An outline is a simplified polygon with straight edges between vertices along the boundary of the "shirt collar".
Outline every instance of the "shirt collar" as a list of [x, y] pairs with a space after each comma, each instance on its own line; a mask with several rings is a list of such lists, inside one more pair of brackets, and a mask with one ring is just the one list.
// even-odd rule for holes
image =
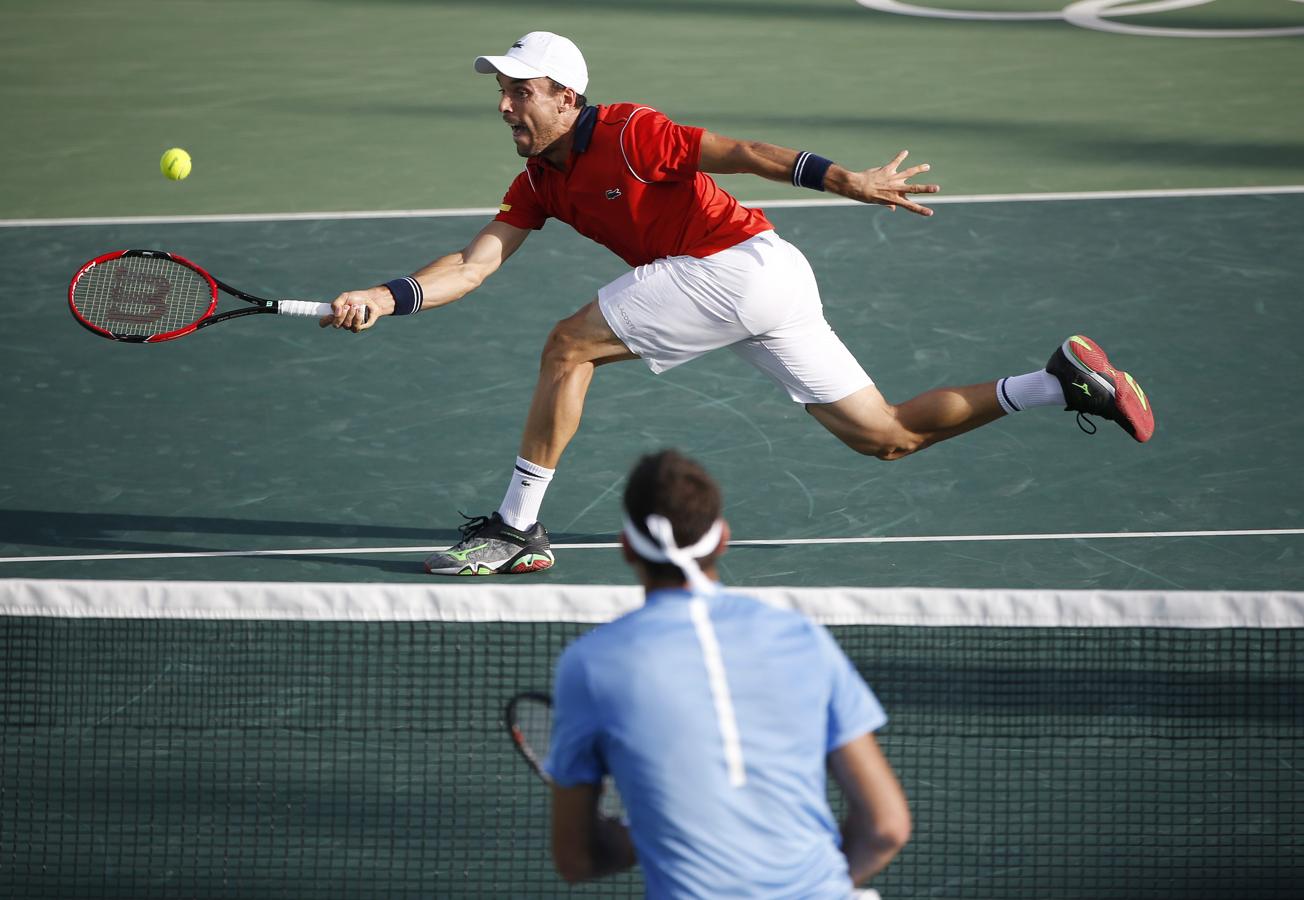
[[658, 588], [646, 593], [644, 605], [650, 606], [658, 602], [699, 599], [712, 599], [711, 595], [701, 594], [686, 587], [680, 588]]
[[596, 106], [586, 106], [581, 111], [575, 125], [575, 133], [573, 141], [573, 153], [583, 153], [588, 149], [596, 123], [598, 111]]
[[[570, 157], [586, 152], [590, 144], [595, 126], [598, 118], [598, 106], [589, 105], [582, 109], [573, 127], [573, 137]], [[526, 161], [527, 168], [532, 167], [537, 171], [546, 171], [553, 168], [544, 162], [541, 157], [532, 157]]]

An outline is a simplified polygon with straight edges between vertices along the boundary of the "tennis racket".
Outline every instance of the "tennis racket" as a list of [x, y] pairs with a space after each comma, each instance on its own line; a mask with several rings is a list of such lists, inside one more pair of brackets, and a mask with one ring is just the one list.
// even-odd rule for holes
[[[516, 694], [506, 704], [505, 721], [514, 746], [533, 772], [546, 784], [552, 784], [551, 778], [543, 768], [543, 762], [546, 757], [551, 739], [553, 716], [551, 696], [545, 693], [531, 691]], [[625, 820], [625, 811], [612, 779], [608, 776], [603, 780], [599, 803], [599, 812], [605, 816], [621, 820]]]
[[[204, 327], [233, 318], [257, 314], [274, 314], [321, 318], [334, 312], [329, 304], [300, 300], [265, 300], [224, 284], [193, 262], [166, 251], [130, 249], [104, 254], [84, 264], [72, 279], [68, 294], [70, 310], [79, 323], [94, 333], [111, 340], [142, 343], [155, 343], [182, 337]], [[253, 305], [216, 314], [219, 290]]]

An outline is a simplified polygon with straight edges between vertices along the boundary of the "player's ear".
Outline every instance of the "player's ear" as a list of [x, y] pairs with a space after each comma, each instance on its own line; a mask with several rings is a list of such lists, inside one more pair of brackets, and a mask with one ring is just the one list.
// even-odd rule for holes
[[720, 542], [715, 552], [716, 557], [724, 554], [727, 550], [727, 546], [731, 538], [731, 530], [727, 520], [722, 519], [722, 530]]

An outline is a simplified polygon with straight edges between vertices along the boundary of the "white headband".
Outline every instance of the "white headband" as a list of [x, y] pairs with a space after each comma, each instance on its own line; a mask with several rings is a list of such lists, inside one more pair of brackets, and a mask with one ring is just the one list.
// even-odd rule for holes
[[682, 570], [693, 590], [712, 594], [716, 589], [716, 584], [706, 577], [695, 560], [710, 554], [719, 546], [724, 524], [722, 519], [717, 519], [702, 537], [693, 545], [681, 548], [676, 544], [671, 523], [665, 517], [653, 514], [647, 517], [646, 523], [653, 540], [649, 540], [631, 521], [626, 515], [623, 520], [623, 532], [635, 553], [642, 558], [651, 562], [672, 563]]

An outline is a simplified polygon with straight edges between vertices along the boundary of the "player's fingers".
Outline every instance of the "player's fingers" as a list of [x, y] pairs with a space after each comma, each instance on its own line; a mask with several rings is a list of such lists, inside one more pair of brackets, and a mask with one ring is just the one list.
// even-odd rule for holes
[[908, 150], [902, 150], [897, 155], [885, 168], [890, 171], [895, 172], [901, 163], [905, 160], [908, 155]]
[[926, 164], [917, 165], [897, 174], [899, 178], [908, 179], [922, 173], [930, 170], [930, 165], [925, 163]]
[[354, 304], [350, 300], [350, 293], [346, 292], [341, 294], [331, 303], [334, 313], [331, 324], [337, 328], [348, 327], [348, 318]]
[[940, 186], [936, 184], [912, 184], [904, 186], [904, 191], [910, 193], [936, 193], [940, 191]]
[[913, 202], [907, 199], [902, 199], [900, 206], [910, 212], [926, 217], [933, 215], [932, 209]]
[[347, 308], [347, 313], [344, 321], [344, 325], [355, 333], [359, 332], [370, 326], [367, 305], [360, 303], [351, 303]]

